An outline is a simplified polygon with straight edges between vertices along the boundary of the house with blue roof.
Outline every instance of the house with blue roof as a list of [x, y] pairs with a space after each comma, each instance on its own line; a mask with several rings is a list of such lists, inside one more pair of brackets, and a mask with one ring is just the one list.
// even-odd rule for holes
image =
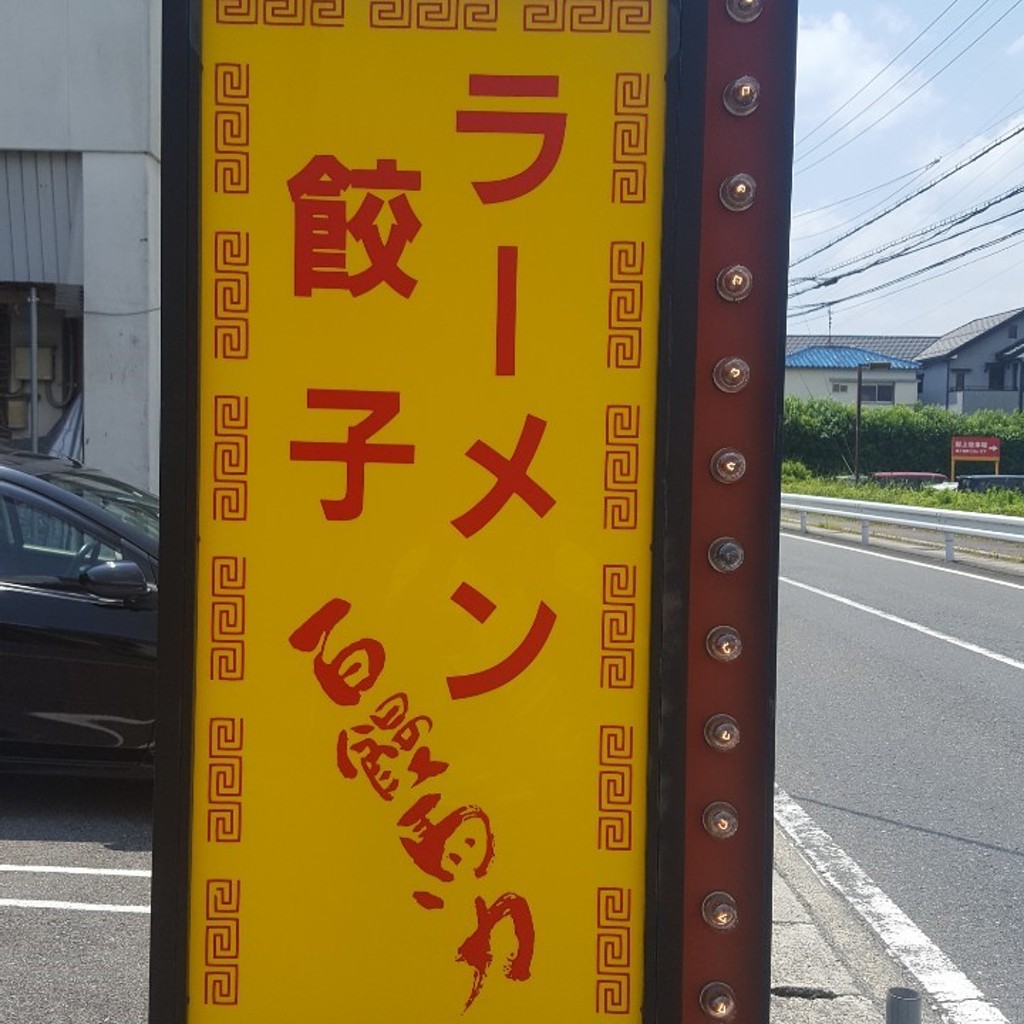
[[[940, 336], [789, 335], [786, 342], [786, 394], [804, 398], [825, 397], [848, 403], [856, 403], [856, 366], [874, 362], [889, 362], [889, 371], [862, 369], [864, 404], [887, 405], [920, 402], [967, 414], [980, 410], [1024, 410], [1024, 307], [972, 320]], [[916, 386], [910, 390], [910, 363], [915, 367]]]
[[864, 407], [883, 407], [897, 405], [912, 405], [918, 401], [918, 379], [923, 366], [919, 361], [888, 354], [877, 349], [844, 344], [819, 345], [792, 348], [788, 344], [785, 362], [785, 395], [803, 399], [826, 398], [851, 405], [856, 404], [859, 375], [861, 403]]

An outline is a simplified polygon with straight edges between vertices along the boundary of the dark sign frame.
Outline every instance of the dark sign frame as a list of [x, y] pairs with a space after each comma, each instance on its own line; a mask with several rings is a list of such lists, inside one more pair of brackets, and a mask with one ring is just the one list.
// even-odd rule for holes
[[[729, 986], [745, 1020], [769, 1021], [779, 477], [797, 0], [765, 0], [760, 15], [750, 20], [751, 0], [655, 0], [669, 5], [669, 32], [652, 579], [646, 920], [643, 1016], [644, 1024], [682, 1024], [709, 1019], [700, 1000], [710, 982]], [[183, 1024], [187, 1014], [190, 845], [198, 477], [200, 113], [202, 0], [163, 0], [162, 410], [161, 487], [162, 502], [160, 648], [152, 899], [150, 1024]], [[734, 752], [718, 753], [704, 739], [704, 723], [715, 708], [736, 718], [744, 740]], [[716, 934], [701, 914], [704, 897], [711, 891], [728, 891], [740, 906], [740, 925]], [[757, 199], [748, 211], [727, 210], [718, 195], [721, 181], [740, 172], [757, 182]], [[703, 823], [705, 807], [721, 800], [737, 809], [740, 830], [729, 840], [711, 837]], [[731, 356], [750, 364], [751, 382], [738, 394], [727, 393], [713, 383], [713, 367]], [[730, 664], [716, 661], [707, 650], [706, 635], [723, 624], [742, 636], [743, 656]], [[741, 541], [745, 562], [737, 572], [716, 572], [708, 557], [709, 545], [724, 534]], [[722, 92], [745, 75], [760, 85], [757, 109], [743, 117], [726, 109]], [[736, 484], [714, 479], [708, 463], [723, 446], [746, 456], [747, 472]], [[755, 287], [741, 302], [721, 295], [720, 273], [737, 266], [751, 272]]]

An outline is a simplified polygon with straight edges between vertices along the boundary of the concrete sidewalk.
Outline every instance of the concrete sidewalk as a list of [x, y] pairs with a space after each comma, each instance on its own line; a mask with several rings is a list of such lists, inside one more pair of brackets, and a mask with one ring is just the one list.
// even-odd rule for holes
[[[772, 1024], [884, 1024], [886, 996], [890, 988], [921, 988], [887, 954], [881, 941], [839, 895], [824, 884], [782, 831], [776, 827], [772, 967]], [[942, 1024], [942, 1020], [922, 992], [922, 1024]]]

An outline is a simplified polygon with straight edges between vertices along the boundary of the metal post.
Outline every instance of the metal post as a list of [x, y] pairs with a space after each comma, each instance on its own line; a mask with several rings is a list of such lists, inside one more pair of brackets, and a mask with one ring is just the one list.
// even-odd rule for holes
[[886, 1024], [921, 1024], [921, 998], [919, 993], [915, 990], [907, 988], [889, 988], [886, 1000]]
[[870, 524], [867, 520], [861, 522], [861, 545], [867, 547], [870, 543]]
[[808, 533], [807, 515], [806, 511], [800, 511], [799, 515], [800, 527], [800, 532], [804, 534]]
[[35, 286], [31, 286], [29, 295], [30, 333], [30, 386], [29, 409], [31, 448], [34, 453], [38, 453], [38, 346], [39, 342], [38, 333], [38, 294]]
[[855, 430], [854, 447], [854, 471], [855, 485], [860, 483], [860, 441], [862, 406], [862, 388], [863, 366], [857, 365], [856, 392]]
[[944, 533], [945, 545], [945, 560], [952, 563], [955, 559], [954, 546], [954, 535], [949, 532]]

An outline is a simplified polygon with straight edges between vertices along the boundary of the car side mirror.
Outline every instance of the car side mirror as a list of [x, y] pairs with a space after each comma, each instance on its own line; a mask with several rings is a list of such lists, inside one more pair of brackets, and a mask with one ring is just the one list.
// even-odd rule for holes
[[83, 570], [79, 576], [79, 583], [97, 597], [121, 600], [135, 605], [151, 594], [149, 585], [140, 567], [133, 561], [106, 561]]

